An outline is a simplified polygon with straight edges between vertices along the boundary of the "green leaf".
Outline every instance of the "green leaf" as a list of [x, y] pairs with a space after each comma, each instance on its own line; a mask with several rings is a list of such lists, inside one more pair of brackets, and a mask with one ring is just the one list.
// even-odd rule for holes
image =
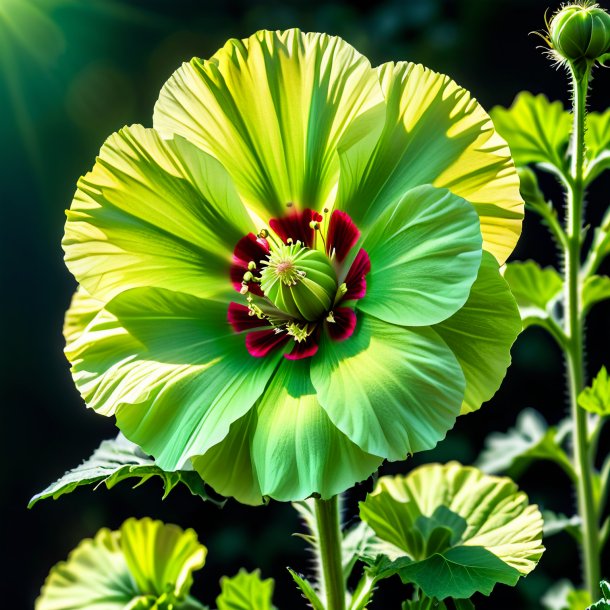
[[500, 386], [511, 360], [510, 349], [522, 328], [518, 308], [506, 282], [499, 273], [497, 260], [490, 254], [484, 251], [480, 269], [467, 301], [463, 307], [450, 318], [433, 327], [454, 353], [463, 371], [466, 382], [466, 390], [461, 410], [462, 414], [474, 411], [493, 396]]
[[579, 406], [591, 413], [597, 414], [601, 416], [606, 416], [610, 415], [610, 378], [605, 367], [602, 367], [590, 386], [584, 389], [578, 396], [578, 402]]
[[83, 540], [65, 562], [60, 562], [50, 572], [36, 602], [36, 610], [125, 610], [125, 608], [167, 610], [204, 610], [204, 606], [188, 595], [192, 582], [192, 573], [204, 566], [207, 549], [198, 542], [195, 532], [146, 518], [141, 520], [127, 519], [118, 531], [100, 530], [93, 539]]
[[367, 277], [367, 295], [356, 304], [358, 308], [386, 322], [404, 326], [426, 326], [443, 321], [460, 309], [467, 299], [481, 263], [481, 236], [478, 217], [472, 205], [445, 189], [439, 189], [429, 186], [421, 186], [408, 191], [395, 206], [384, 209], [363, 239], [362, 245], [371, 259], [371, 271]]
[[545, 326], [547, 321], [553, 318], [553, 309], [561, 298], [563, 283], [561, 277], [557, 271], [551, 267], [543, 268], [533, 261], [515, 262], [507, 264], [504, 273], [504, 278], [507, 282], [517, 302], [522, 319], [525, 326], [536, 324]]
[[287, 568], [293, 579], [305, 597], [309, 602], [314, 610], [325, 610], [325, 607], [313, 586], [304, 576], [299, 574], [290, 568]]
[[58, 480], [30, 500], [28, 507], [32, 507], [40, 500], [50, 498], [56, 499], [75, 490], [78, 486], [103, 484], [109, 489], [127, 479], [139, 479], [136, 486], [140, 485], [152, 478], [159, 477], [164, 485], [164, 498], [180, 483], [186, 485], [190, 492], [194, 495], [222, 506], [224, 502], [217, 499], [210, 495], [203, 480], [194, 470], [184, 470], [168, 472], [163, 470], [135, 444], [128, 440], [120, 433], [116, 439], [103, 441], [90, 458], [77, 467], [67, 472]]
[[547, 510], [542, 512], [544, 523], [543, 533], [545, 538], [552, 536], [564, 531], [571, 535], [577, 542], [581, 540], [582, 536], [581, 527], [581, 519], [577, 514], [570, 517]]
[[591, 602], [590, 596], [587, 591], [581, 590], [575, 590], [571, 582], [564, 579], [553, 585], [544, 595], [541, 600], [542, 606], [547, 610], [584, 610]]
[[217, 597], [216, 602], [219, 610], [273, 610], [272, 599], [274, 587], [274, 580], [270, 578], [265, 580], [261, 579], [259, 570], [249, 573], [242, 568], [237, 575], [233, 577], [223, 577], [220, 582], [221, 586], [221, 594]]
[[532, 461], [539, 459], [552, 461], [558, 464], [575, 481], [576, 475], [570, 460], [562, 446], [570, 430], [570, 421], [566, 420], [556, 427], [549, 427], [543, 417], [536, 411], [532, 409], [525, 409], [518, 415], [515, 427], [504, 433], [495, 432], [490, 434], [485, 441], [485, 447], [477, 461], [477, 466], [487, 473], [493, 474], [500, 473], [507, 473], [511, 476], [516, 478], [523, 472]]
[[354, 160], [339, 149], [341, 164], [337, 206], [346, 211], [364, 232], [373, 225], [384, 210], [393, 207], [409, 189], [425, 184], [448, 189], [455, 195], [471, 203], [479, 215], [484, 249], [492, 254], [502, 264], [513, 250], [521, 230], [523, 203], [519, 194], [519, 181], [506, 143], [496, 132], [488, 115], [468, 93], [448, 77], [411, 62], [385, 63], [377, 69], [386, 103], [383, 131], [372, 154], [361, 171], [354, 168]]
[[588, 184], [595, 179], [601, 172], [610, 167], [610, 110], [606, 110], [604, 113], [592, 112], [587, 113], [587, 128], [585, 134], [586, 156], [586, 162], [585, 179]]
[[393, 460], [402, 460], [408, 454], [434, 447], [454, 424], [462, 403], [464, 392], [464, 379], [460, 366], [449, 348], [436, 332], [429, 327], [405, 328], [389, 324], [360, 312], [355, 332], [349, 341], [335, 342], [323, 336], [319, 351], [311, 366], [311, 379], [319, 401], [336, 427], [365, 451]]
[[507, 140], [516, 165], [526, 165], [532, 163], [551, 164], [562, 171], [566, 169], [566, 152], [571, 131], [571, 114], [565, 110], [561, 102], [551, 102], [543, 95], [534, 95], [528, 92], [520, 92], [509, 109], [497, 106], [491, 110], [490, 114], [500, 135]]
[[453, 462], [446, 465], [433, 464], [417, 468], [407, 476], [381, 477], [374, 491], [360, 505], [360, 516], [377, 533], [378, 541], [370, 545], [366, 559], [372, 565], [379, 564], [379, 553], [390, 562], [386, 569], [391, 575], [393, 562], [397, 562], [396, 570], [404, 582], [411, 582], [420, 587], [427, 596], [442, 600], [450, 597], [468, 599], [476, 592], [489, 595], [496, 583], [515, 585], [518, 579], [533, 570], [542, 554], [542, 518], [536, 506], [528, 504], [527, 496], [509, 479], [489, 476], [475, 469]]
[[587, 610], [610, 610], [610, 583], [604, 581], [600, 581], [600, 587], [602, 591], [602, 598], [597, 602], [591, 605]]
[[605, 300], [610, 299], [610, 277], [597, 275], [594, 275], [587, 278], [584, 283], [582, 298], [582, 306], [585, 314], [596, 304]]
[[[366, 151], [375, 143], [366, 137], [371, 130], [378, 133], [383, 125], [383, 96], [377, 75], [366, 58], [341, 39], [323, 34], [303, 33], [295, 28], [284, 31], [260, 31], [245, 40], [231, 39], [208, 61], [195, 58], [178, 69], [163, 87], [154, 111], [153, 124], [163, 135], [180, 134], [219, 160], [232, 176], [244, 200], [264, 219], [284, 213], [287, 202], [322, 209], [338, 179], [339, 165], [336, 149], [342, 137], [349, 138], [352, 148], [364, 142]], [[362, 128], [361, 120], [372, 113], [375, 119]]]

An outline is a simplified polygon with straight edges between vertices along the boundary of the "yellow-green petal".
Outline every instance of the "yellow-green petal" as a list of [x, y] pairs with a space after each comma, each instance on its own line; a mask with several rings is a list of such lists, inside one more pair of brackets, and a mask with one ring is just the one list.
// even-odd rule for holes
[[282, 32], [261, 31], [244, 40], [231, 39], [209, 60], [194, 59], [177, 70], [162, 89], [153, 117], [154, 127], [166, 135], [180, 134], [219, 160], [232, 176], [246, 202], [263, 218], [283, 213], [288, 202], [318, 209], [325, 204], [337, 182], [339, 167], [336, 148], [342, 137], [346, 138], [344, 146], [351, 149], [362, 141], [368, 149], [373, 143], [367, 138], [371, 130], [370, 115], [379, 120], [383, 112], [383, 97], [376, 74], [367, 59], [340, 38], [291, 29]]
[[405, 326], [424, 326], [438, 323], [452, 315], [466, 302], [481, 262], [481, 235], [478, 217], [472, 205], [448, 191], [427, 185], [415, 188], [407, 192], [397, 205], [384, 209], [362, 241], [362, 246], [368, 254], [371, 262], [371, 270], [366, 279], [366, 297], [358, 302], [358, 308], [387, 322]]
[[321, 404], [334, 424], [364, 451], [392, 460], [401, 460], [411, 453], [433, 448], [453, 426], [460, 411], [465, 385], [463, 373], [455, 357], [447, 345], [434, 330], [428, 327], [406, 328], [389, 324], [364, 313], [359, 313], [355, 332], [347, 341], [335, 342], [326, 337], [322, 339], [319, 350], [311, 365], [311, 378]]
[[496, 132], [488, 115], [470, 94], [446, 76], [434, 72], [422, 66], [404, 62], [396, 64], [384, 64], [377, 70], [386, 100], [385, 126], [376, 148], [362, 173], [350, 171], [350, 160], [346, 157], [343, 162], [337, 205], [349, 213], [359, 226], [368, 227], [385, 208], [396, 203], [407, 189], [424, 184], [444, 187], [473, 204], [480, 218], [484, 249], [492, 253], [502, 264], [514, 248], [520, 234], [523, 215], [523, 202], [519, 193], [519, 180], [506, 143]]
[[347, 438], [332, 422], [318, 401], [309, 377], [310, 360], [294, 361], [282, 360], [266, 389], [251, 412], [234, 424], [228, 436], [205, 455], [193, 460], [193, 465], [201, 475], [218, 493], [231, 496], [244, 503], [260, 504], [265, 496], [280, 501], [301, 501], [315, 493], [326, 499], [344, 491], [371, 475], [381, 465], [383, 458], [366, 452]]
[[158, 465], [167, 470], [179, 469], [190, 457], [202, 454], [225, 437], [231, 424], [245, 414], [263, 391], [280, 355], [255, 360], [247, 351], [242, 335], [235, 334], [226, 319], [228, 305], [180, 293], [150, 288], [129, 290], [116, 297], [87, 324], [65, 348], [76, 384], [88, 406], [105, 415], [115, 415], [119, 427], [126, 436], [155, 458]]
[[454, 353], [463, 371], [467, 383], [461, 414], [478, 410], [483, 403], [491, 399], [500, 386], [502, 381], [511, 362], [511, 347], [522, 329], [519, 310], [507, 283], [500, 274], [497, 262], [491, 254], [484, 252], [480, 269], [465, 305], [451, 317], [433, 327]]
[[229, 268], [233, 250], [239, 239], [256, 228], [242, 203], [227, 173], [218, 161], [183, 139], [164, 140], [153, 130], [134, 125], [110, 136], [102, 148], [93, 170], [80, 179], [72, 205], [68, 211], [63, 243], [66, 265], [92, 297], [105, 302], [129, 288], [152, 286], [174, 290], [209, 299], [232, 293]]

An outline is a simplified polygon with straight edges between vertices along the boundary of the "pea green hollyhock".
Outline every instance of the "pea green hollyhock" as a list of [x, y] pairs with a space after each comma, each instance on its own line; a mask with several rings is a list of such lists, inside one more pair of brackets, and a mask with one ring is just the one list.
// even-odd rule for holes
[[462, 412], [475, 410], [496, 392], [510, 360], [509, 349], [521, 327], [515, 303], [498, 271], [519, 238], [523, 210], [516, 173], [507, 147], [476, 100], [447, 77], [410, 63], [386, 64], [373, 70], [367, 59], [339, 38], [290, 30], [283, 32], [262, 31], [245, 40], [231, 40], [209, 60], [195, 59], [179, 68], [162, 89], [151, 128], [128, 126], [107, 139], [91, 172], [81, 178], [70, 210], [63, 242], [67, 264], [80, 285], [66, 321], [67, 353], [77, 385], [88, 406], [115, 419], [125, 436], [142, 447], [162, 469], [176, 470], [190, 463], [217, 492], [254, 505], [269, 497], [284, 501], [302, 499], [316, 493], [327, 499], [371, 475], [385, 459], [398, 460], [436, 445]]
[[204, 566], [207, 549], [198, 542], [196, 534], [193, 530], [183, 530], [177, 526], [146, 518], [139, 520], [131, 518], [124, 522], [118, 531], [111, 531], [105, 528], [99, 531], [94, 538], [84, 540], [72, 552], [67, 561], [58, 563], [50, 572], [35, 605], [35, 610], [204, 610], [204, 606], [188, 594], [193, 583], [192, 573]]

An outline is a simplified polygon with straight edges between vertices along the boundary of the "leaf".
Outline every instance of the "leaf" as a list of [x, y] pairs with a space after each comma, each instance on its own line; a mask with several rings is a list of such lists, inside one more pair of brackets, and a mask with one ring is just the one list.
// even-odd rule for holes
[[585, 134], [586, 156], [586, 162], [585, 179], [588, 184], [595, 179], [601, 172], [610, 167], [610, 109], [603, 113], [591, 112], [587, 113], [587, 128]]
[[270, 578], [265, 580], [261, 579], [259, 570], [249, 573], [242, 568], [237, 575], [230, 578], [225, 576], [220, 580], [221, 588], [221, 594], [217, 597], [216, 602], [219, 610], [273, 610], [272, 599], [274, 587], [274, 580]]
[[579, 406], [591, 413], [597, 414], [601, 416], [606, 416], [610, 415], [610, 380], [606, 368], [602, 367], [590, 386], [584, 389], [578, 396], [578, 402]]
[[580, 541], [582, 537], [581, 530], [581, 519], [577, 514], [570, 517], [547, 510], [542, 512], [544, 523], [543, 533], [545, 538], [555, 535], [564, 531], [571, 535], [575, 540]]
[[194, 530], [183, 530], [177, 526], [147, 519], [127, 519], [118, 531], [100, 530], [93, 539], [84, 539], [70, 555], [67, 561], [58, 563], [50, 572], [35, 605], [36, 610], [123, 610], [127, 608], [167, 610], [204, 610], [204, 606], [188, 595], [192, 582], [192, 573], [204, 566], [207, 549], [198, 542]]
[[596, 304], [605, 300], [610, 299], [610, 277], [597, 275], [593, 275], [586, 279], [583, 287], [582, 302], [583, 300], [582, 306], [585, 314]]
[[545, 164], [549, 163], [559, 169], [566, 169], [566, 152], [570, 135], [572, 122], [570, 113], [565, 110], [561, 102], [551, 102], [543, 95], [534, 95], [528, 92], [521, 92], [516, 97], [511, 107], [507, 109], [498, 106], [492, 109], [490, 113], [493, 121], [500, 135], [507, 140], [515, 162], [518, 166], [533, 163]]
[[287, 568], [293, 579], [302, 592], [304, 596], [311, 604], [313, 610], [325, 610], [324, 604], [323, 604], [314, 588], [307, 579], [290, 568]]
[[545, 593], [541, 600], [542, 606], [547, 610], [583, 610], [591, 601], [588, 592], [581, 590], [575, 590], [571, 582], [565, 579], [557, 582]]
[[158, 477], [162, 480], [164, 488], [164, 498], [180, 483], [186, 485], [192, 494], [222, 506], [225, 502], [211, 496], [208, 492], [206, 485], [199, 475], [193, 471], [183, 470], [172, 472], [165, 471], [158, 467], [153, 459], [145, 455], [138, 446], [119, 434], [116, 439], [103, 441], [90, 458], [77, 467], [67, 472], [57, 481], [48, 486], [45, 490], [33, 496], [28, 505], [31, 509], [39, 500], [51, 498], [56, 499], [75, 490], [78, 486], [103, 484], [109, 489], [126, 479], [140, 479], [135, 486], [140, 485], [152, 478]]
[[435, 464], [418, 467], [407, 476], [381, 477], [375, 489], [360, 505], [360, 516], [376, 533], [378, 539], [370, 545], [364, 560], [383, 577], [397, 572], [403, 580], [419, 586], [426, 595], [441, 600], [450, 597], [468, 599], [476, 592], [489, 595], [497, 582], [514, 586], [519, 578], [533, 570], [542, 554], [542, 518], [536, 506], [528, 504], [527, 496], [509, 479], [488, 476], [474, 468], [452, 462], [446, 465]]
[[504, 278], [508, 283], [519, 307], [521, 317], [525, 326], [536, 324], [544, 326], [547, 320], [553, 317], [553, 308], [560, 299], [563, 285], [561, 277], [554, 268], [548, 267], [543, 269], [533, 261], [515, 262], [507, 264], [504, 273]]
[[576, 475], [570, 460], [561, 446], [570, 430], [569, 420], [566, 420], [556, 427], [549, 427], [543, 417], [536, 411], [532, 409], [525, 409], [518, 415], [515, 427], [510, 429], [505, 433], [494, 432], [487, 437], [484, 448], [477, 461], [477, 466], [487, 473], [493, 474], [500, 473], [507, 473], [511, 476], [518, 477], [532, 461], [537, 459], [553, 461], [563, 468], [571, 479], [576, 480]]
[[602, 591], [602, 598], [597, 602], [591, 605], [587, 610], [610, 610], [610, 583], [604, 581], [600, 581], [600, 587]]

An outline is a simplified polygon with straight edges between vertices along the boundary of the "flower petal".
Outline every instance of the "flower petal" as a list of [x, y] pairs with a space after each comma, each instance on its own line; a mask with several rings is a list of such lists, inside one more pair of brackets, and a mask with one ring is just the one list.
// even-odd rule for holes
[[371, 267], [370, 263], [370, 259], [367, 253], [364, 249], [360, 249], [350, 267], [345, 279], [345, 283], [347, 288], [347, 292], [343, 297], [342, 301], [347, 301], [357, 299], [361, 299], [365, 296], [367, 287], [366, 280], [366, 276], [370, 271]]
[[233, 302], [229, 303], [227, 315], [227, 319], [234, 331], [239, 333], [271, 325], [265, 318], [259, 318], [255, 315], [251, 315], [249, 308], [243, 305]]
[[519, 181], [505, 141], [495, 132], [489, 116], [467, 92], [447, 77], [411, 63], [383, 64], [378, 70], [387, 105], [385, 127], [374, 153], [362, 172], [354, 172], [350, 156], [342, 155], [338, 207], [346, 211], [363, 231], [375, 221], [385, 208], [395, 203], [407, 189], [424, 184], [444, 187], [473, 204], [480, 217], [485, 250], [491, 252], [502, 264], [512, 251], [520, 234], [523, 215], [523, 203], [519, 194]]
[[348, 307], [338, 307], [333, 310], [334, 323], [326, 323], [327, 330], [331, 339], [335, 341], [342, 341], [351, 337], [356, 327], [357, 322], [357, 318], [354, 310]]
[[367, 275], [367, 295], [357, 304], [358, 308], [387, 322], [408, 326], [425, 326], [437, 323], [449, 317], [465, 303], [481, 262], [481, 236], [477, 214], [471, 205], [446, 189], [438, 189], [431, 186], [422, 186], [410, 190], [396, 206], [385, 209], [365, 237], [362, 245], [370, 257], [372, 271]]
[[230, 173], [246, 202], [262, 217], [284, 215], [287, 203], [293, 203], [299, 208], [310, 207], [320, 209], [336, 184], [339, 167], [336, 150], [339, 139], [348, 135], [343, 147], [353, 149], [363, 142], [370, 148], [368, 136], [372, 129], [364, 129], [362, 119], [372, 113], [382, 127], [383, 97], [378, 78], [367, 59], [339, 38], [320, 34], [308, 34], [292, 29], [282, 32], [261, 31], [244, 40], [231, 40], [208, 61], [196, 59], [178, 69], [162, 89], [154, 114], [154, 127], [167, 135], [178, 133], [216, 157]]
[[434, 447], [453, 425], [459, 413], [464, 391], [464, 378], [458, 363], [450, 350], [440, 337], [430, 328], [418, 328], [408, 329], [392, 325], [362, 313], [358, 317], [356, 331], [348, 341], [336, 342], [323, 336], [319, 352], [312, 362], [311, 378], [320, 402], [335, 425], [364, 451], [393, 460], [403, 460], [408, 454]]
[[381, 464], [382, 458], [364, 452], [335, 427], [319, 403], [309, 377], [310, 359], [292, 362], [283, 360], [256, 406], [258, 417], [252, 436], [252, 459], [263, 495], [282, 501], [291, 501], [304, 499], [314, 493], [318, 493], [324, 498], [329, 498], [344, 491], [372, 474]]
[[522, 328], [518, 307], [505, 280], [500, 275], [497, 262], [489, 253], [484, 253], [481, 267], [466, 304], [450, 318], [433, 327], [451, 349], [457, 358], [464, 373], [466, 381], [466, 390], [461, 414], [474, 411], [493, 396], [500, 386], [511, 360], [510, 349]]
[[246, 413], [263, 391], [281, 355], [255, 360], [246, 351], [243, 335], [235, 333], [227, 321], [227, 312], [224, 304], [170, 291], [149, 288], [128, 290], [114, 299], [68, 344], [66, 351], [77, 387], [90, 407], [105, 415], [116, 415], [117, 423], [124, 434], [156, 459], [159, 466], [167, 470], [179, 469], [189, 457], [201, 454], [226, 436], [232, 423]]
[[106, 142], [92, 171], [80, 180], [67, 220], [63, 242], [67, 266], [92, 297], [107, 301], [128, 288], [151, 286], [175, 290], [207, 298], [230, 292], [229, 267], [235, 244], [254, 227], [226, 172], [217, 161], [180, 137], [172, 141], [163, 141], [155, 131], [135, 125], [112, 135]]
[[355, 244], [360, 236], [360, 232], [349, 216], [344, 212], [340, 210], [334, 210], [329, 221], [326, 244], [326, 251], [329, 256], [334, 252], [338, 261], [342, 262]]
[[280, 349], [287, 344], [290, 339], [289, 335], [284, 332], [277, 333], [274, 329], [265, 329], [267, 330], [254, 331], [247, 334], [245, 340], [246, 347], [250, 355], [256, 358], [262, 358], [267, 356], [273, 352]]

